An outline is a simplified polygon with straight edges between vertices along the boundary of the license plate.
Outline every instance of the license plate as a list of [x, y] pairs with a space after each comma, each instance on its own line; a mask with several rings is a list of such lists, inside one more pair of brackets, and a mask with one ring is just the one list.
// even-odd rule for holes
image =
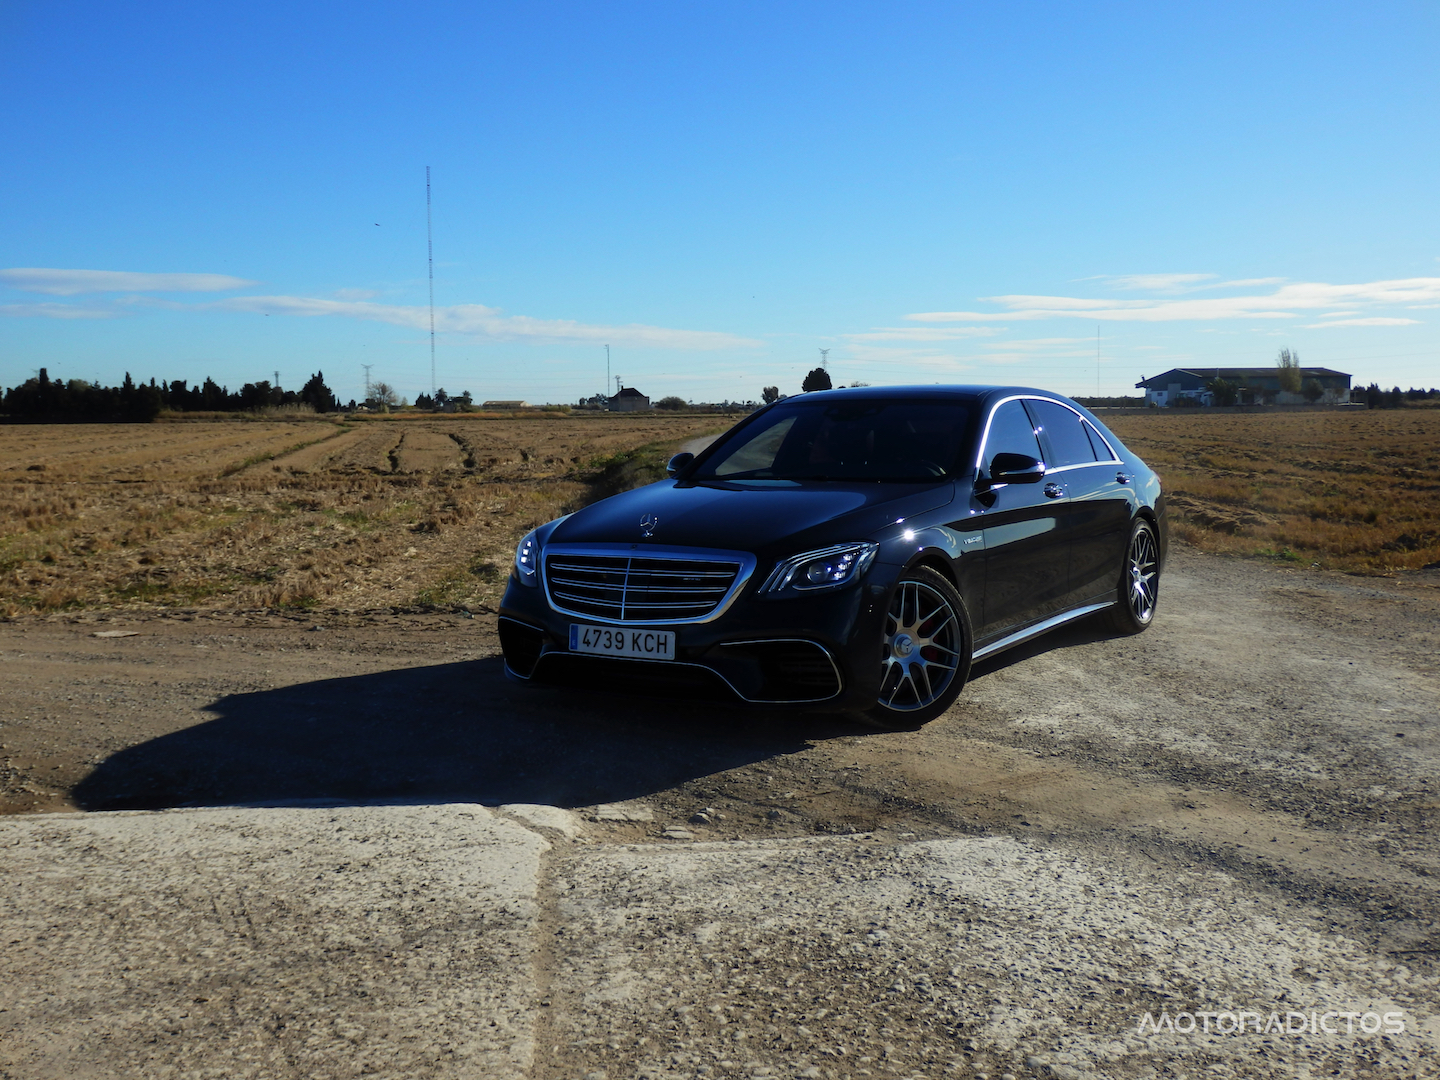
[[656, 660], [674, 660], [675, 633], [671, 631], [643, 630], [571, 624], [569, 646], [571, 652]]

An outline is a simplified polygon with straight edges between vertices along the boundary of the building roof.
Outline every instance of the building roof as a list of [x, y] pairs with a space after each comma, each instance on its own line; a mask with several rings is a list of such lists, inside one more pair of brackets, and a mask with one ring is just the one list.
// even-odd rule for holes
[[[1222, 378], [1229, 382], [1236, 382], [1240, 380], [1277, 378], [1279, 369], [1273, 365], [1266, 367], [1199, 367], [1191, 369], [1176, 368], [1137, 383], [1137, 388], [1164, 389], [1169, 382], [1174, 382], [1179, 375], [1199, 380]], [[1352, 378], [1350, 374], [1323, 367], [1301, 367], [1301, 378]]]
[[628, 398], [640, 398], [646, 396], [633, 387], [625, 387], [619, 391], [612, 397], [617, 398], [623, 397]]

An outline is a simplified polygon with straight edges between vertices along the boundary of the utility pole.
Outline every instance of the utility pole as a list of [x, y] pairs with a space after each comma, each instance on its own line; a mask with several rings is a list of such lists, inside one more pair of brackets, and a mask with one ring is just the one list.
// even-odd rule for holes
[[1098, 398], [1101, 394], [1100, 355], [1100, 329], [1097, 323], [1096, 332], [1097, 349], [1096, 368], [1097, 379], [1096, 388], [1096, 394]]

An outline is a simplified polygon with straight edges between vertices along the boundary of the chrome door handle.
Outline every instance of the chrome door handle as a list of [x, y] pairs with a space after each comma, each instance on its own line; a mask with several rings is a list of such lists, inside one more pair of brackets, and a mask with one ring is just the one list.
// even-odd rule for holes
[[1116, 481], [1121, 484], [1129, 484], [1133, 479], [1133, 475], [1122, 472], [1116, 473]]
[[1052, 498], [1058, 498], [1064, 496], [1064, 490], [1059, 484], [1051, 482], [1046, 484], [1043, 490], [1046, 496]]

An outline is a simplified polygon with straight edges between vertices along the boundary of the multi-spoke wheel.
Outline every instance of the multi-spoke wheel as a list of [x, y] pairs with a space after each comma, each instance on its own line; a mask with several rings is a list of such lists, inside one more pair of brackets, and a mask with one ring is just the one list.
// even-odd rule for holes
[[971, 653], [971, 629], [963, 600], [945, 576], [927, 567], [918, 567], [902, 576], [890, 602], [881, 643], [881, 683], [875, 707], [869, 713], [870, 719], [884, 726], [919, 726], [942, 714], [958, 696], [968, 675]]
[[1147, 520], [1136, 520], [1132, 529], [1118, 585], [1117, 604], [1109, 610], [1110, 622], [1113, 629], [1123, 634], [1136, 634], [1146, 629], [1153, 621], [1158, 600], [1159, 574], [1159, 551], [1154, 528]]

